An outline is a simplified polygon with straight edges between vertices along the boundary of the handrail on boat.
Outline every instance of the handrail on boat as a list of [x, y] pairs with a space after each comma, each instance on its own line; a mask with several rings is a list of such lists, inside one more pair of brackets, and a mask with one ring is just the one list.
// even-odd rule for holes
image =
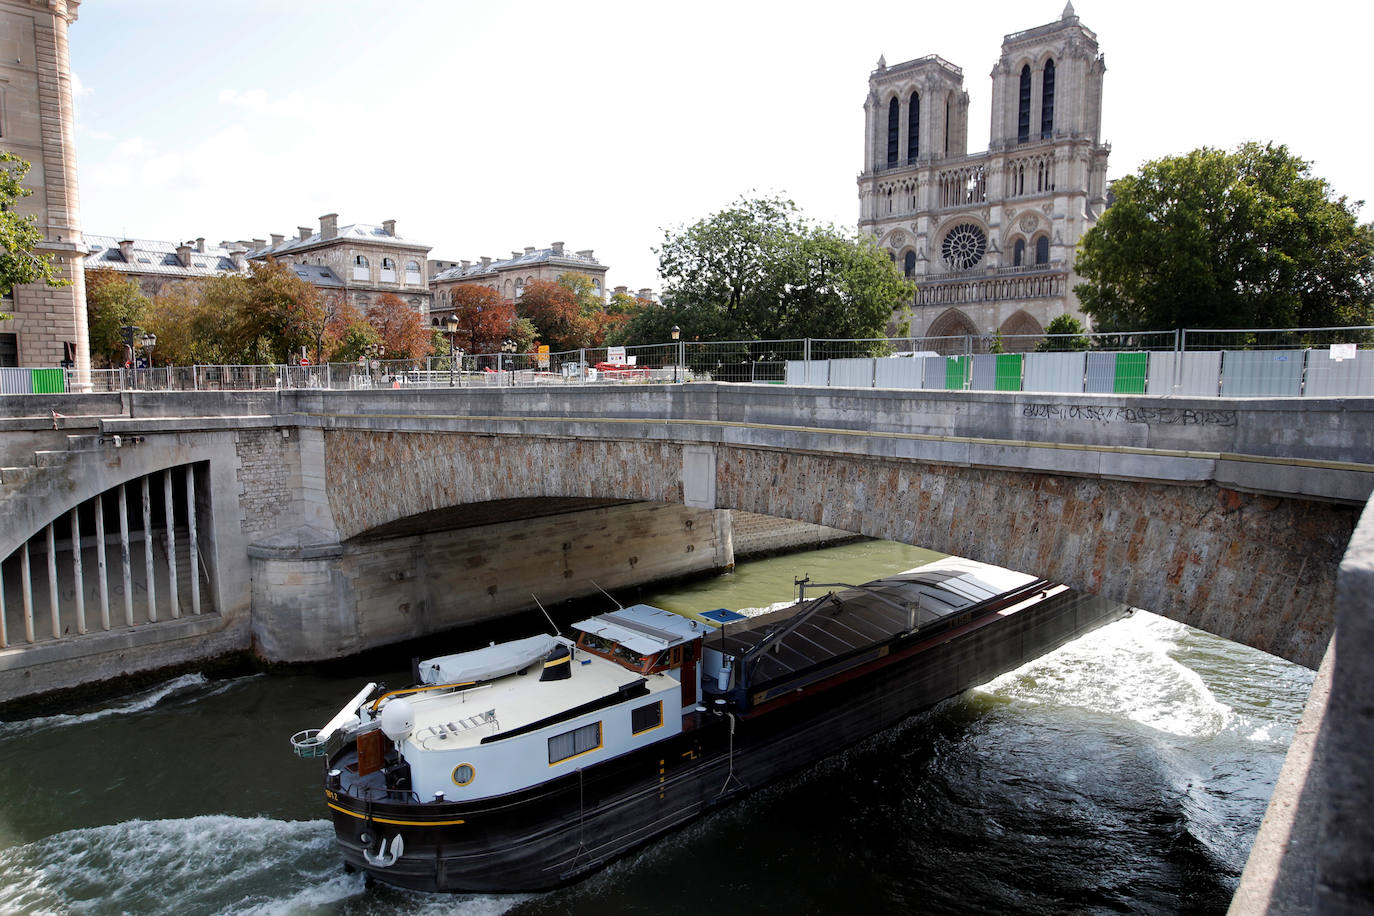
[[395, 696], [429, 691], [448, 688], [455, 688], [472, 686], [478, 683], [477, 681], [469, 681], [435, 685], [429, 685], [407, 688], [385, 692], [372, 702], [371, 709], [374, 713], [383, 700]]

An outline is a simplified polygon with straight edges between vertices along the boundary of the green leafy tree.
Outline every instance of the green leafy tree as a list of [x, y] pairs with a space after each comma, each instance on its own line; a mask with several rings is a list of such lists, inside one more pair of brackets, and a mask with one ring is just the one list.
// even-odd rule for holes
[[50, 258], [34, 251], [43, 241], [42, 233], [36, 228], [34, 216], [17, 213], [16, 205], [19, 200], [32, 194], [32, 190], [22, 187], [22, 181], [29, 171], [30, 163], [8, 152], [0, 151], [0, 295], [9, 295], [16, 285], [41, 282], [51, 287], [65, 286], [69, 282], [58, 277], [56, 268]]
[[1080, 241], [1075, 268], [1084, 281], [1074, 288], [1085, 311], [1101, 331], [1160, 330], [1181, 327], [1308, 327], [1370, 323], [1374, 316], [1374, 227], [1356, 222], [1359, 203], [1336, 196], [1326, 181], [1311, 175], [1310, 163], [1290, 154], [1284, 145], [1246, 143], [1231, 153], [1207, 148], [1146, 163], [1139, 172], [1113, 183], [1114, 202]]
[[321, 323], [321, 298], [317, 289], [297, 276], [290, 268], [273, 258], [264, 263], [255, 263], [245, 283], [246, 295], [238, 305], [238, 342], [246, 361], [257, 363], [284, 363], [299, 355], [300, 350], [315, 343], [312, 330]]
[[1037, 343], [1035, 348], [1036, 352], [1071, 351], [1087, 350], [1091, 348], [1090, 338], [1084, 336], [1085, 328], [1076, 316], [1064, 313], [1051, 320], [1046, 329], [1046, 336]]
[[175, 365], [240, 363], [242, 355], [237, 338], [240, 308], [246, 297], [246, 286], [243, 278], [234, 275], [181, 281], [165, 285], [154, 299], [147, 317], [147, 329], [157, 335], [157, 355], [159, 362]]
[[866, 238], [855, 238], [832, 227], [810, 225], [791, 201], [775, 198], [742, 198], [733, 205], [686, 228], [666, 232], [659, 253], [659, 271], [664, 283], [663, 306], [639, 310], [620, 335], [628, 343], [663, 342], [674, 324], [693, 340], [769, 339], [813, 336], [836, 337], [880, 337], [896, 312], [910, 299], [914, 287], [902, 278], [890, 258]]
[[86, 273], [87, 318], [91, 357], [94, 363], [104, 367], [123, 365], [126, 355], [126, 340], [121, 328], [128, 326], [143, 326], [147, 322], [152, 303], [141, 291], [136, 281], [108, 268], [102, 268]]

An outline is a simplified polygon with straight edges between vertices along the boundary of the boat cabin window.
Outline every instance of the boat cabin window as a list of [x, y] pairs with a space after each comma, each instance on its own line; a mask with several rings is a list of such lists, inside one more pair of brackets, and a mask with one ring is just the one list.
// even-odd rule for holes
[[602, 744], [601, 722], [597, 722], [548, 738], [548, 756], [550, 765], [599, 749]]
[[683, 662], [683, 646], [677, 646], [659, 653], [654, 657], [650, 666], [644, 672], [650, 673], [679, 668]]
[[662, 701], [659, 701], [631, 710], [631, 720], [632, 734], [637, 735], [649, 731], [663, 724]]
[[579, 636], [578, 644], [584, 648], [610, 658], [614, 653], [615, 643], [600, 636], [592, 633], [582, 632]]

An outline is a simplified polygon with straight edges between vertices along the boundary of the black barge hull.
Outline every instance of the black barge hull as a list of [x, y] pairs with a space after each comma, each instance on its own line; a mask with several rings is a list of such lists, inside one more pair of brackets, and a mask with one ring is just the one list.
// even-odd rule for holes
[[[846, 748], [926, 708], [1039, 657], [1078, 636], [1130, 613], [1123, 605], [1068, 590], [1012, 615], [987, 619], [912, 644], [832, 680], [768, 703], [766, 708], [740, 715], [694, 714], [685, 718], [683, 733], [658, 744], [581, 770], [524, 792], [468, 803], [366, 801], [326, 789], [338, 841], [347, 864], [391, 885], [426, 891], [502, 892], [544, 890], [564, 884], [738, 796]], [[368, 857], [398, 834], [404, 838], [404, 853], [386, 868], [369, 863]]]

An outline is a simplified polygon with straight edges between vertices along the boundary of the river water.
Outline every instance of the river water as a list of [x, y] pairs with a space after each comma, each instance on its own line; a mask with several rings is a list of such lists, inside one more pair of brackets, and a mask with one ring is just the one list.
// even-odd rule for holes
[[[286, 740], [294, 730], [322, 724], [366, 679], [408, 680], [398, 660], [369, 660], [341, 674], [258, 674], [214, 680], [194, 674], [66, 714], [0, 723], [0, 913], [354, 914], [737, 913], [1224, 913], [1247, 855], [1313, 678], [1308, 670], [1145, 613], [1137, 613], [699, 821], [571, 887], [536, 896], [430, 895], [366, 886], [359, 875], [344, 875], [323, 810], [318, 762], [295, 759]], [[902, 544], [867, 542], [743, 564], [732, 574], [666, 591], [619, 597], [690, 609], [765, 607], [791, 598], [793, 575], [856, 583], [915, 565], [930, 555]], [[459, 643], [434, 645], [431, 655], [472, 647]]]

